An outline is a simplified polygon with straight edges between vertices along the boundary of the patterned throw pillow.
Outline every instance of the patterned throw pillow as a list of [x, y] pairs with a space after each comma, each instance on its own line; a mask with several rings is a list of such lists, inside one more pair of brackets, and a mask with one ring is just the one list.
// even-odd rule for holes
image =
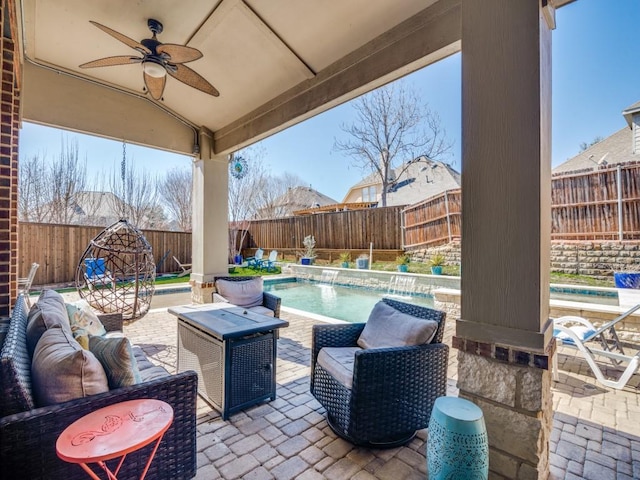
[[129, 340], [125, 337], [108, 338], [97, 336], [89, 336], [88, 342], [90, 351], [96, 356], [102, 365], [106, 373], [110, 390], [139, 383], [141, 383], [141, 378], [136, 359]]
[[86, 300], [81, 299], [75, 302], [66, 304], [67, 312], [73, 336], [85, 350], [89, 350], [89, 336], [101, 336], [106, 334], [106, 329], [95, 314]]

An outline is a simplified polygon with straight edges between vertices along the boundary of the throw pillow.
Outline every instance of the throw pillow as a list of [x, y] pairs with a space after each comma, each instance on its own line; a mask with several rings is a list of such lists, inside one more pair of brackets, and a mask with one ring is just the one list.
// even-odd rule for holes
[[71, 335], [60, 327], [54, 327], [44, 332], [37, 345], [34, 354], [31, 368], [32, 372], [32, 384], [37, 406], [45, 406], [108, 391], [108, 383], [106, 374], [100, 362], [91, 352], [85, 351]]
[[430, 343], [436, 332], [438, 325], [437, 321], [424, 319], [400, 312], [384, 302], [380, 301], [374, 307], [364, 328], [357, 341], [358, 346], [362, 348], [376, 348], [410, 346]]
[[86, 300], [82, 299], [75, 302], [66, 304], [66, 309], [73, 336], [84, 349], [89, 350], [89, 336], [101, 336], [106, 334], [106, 330], [103, 325]]
[[234, 305], [247, 308], [262, 305], [263, 301], [263, 281], [262, 277], [256, 277], [249, 280], [237, 281], [219, 280], [216, 283], [217, 292]]
[[37, 302], [29, 311], [28, 320], [26, 331], [27, 339], [27, 348], [31, 357], [33, 356], [36, 346], [42, 335], [48, 328], [60, 327], [71, 335], [71, 329], [63, 297], [57, 292], [53, 290], [44, 290], [40, 296]]
[[136, 359], [129, 340], [125, 337], [106, 338], [98, 336], [89, 336], [89, 349], [98, 359], [102, 365], [105, 371], [110, 389], [114, 389], [141, 383], [141, 379]]

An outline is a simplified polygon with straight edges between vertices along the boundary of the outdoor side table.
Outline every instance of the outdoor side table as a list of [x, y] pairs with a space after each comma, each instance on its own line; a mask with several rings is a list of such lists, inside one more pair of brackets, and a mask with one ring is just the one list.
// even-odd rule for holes
[[[119, 471], [128, 453], [133, 452], [150, 444], [156, 442], [139, 479], [144, 479], [164, 434], [173, 422], [173, 408], [165, 402], [153, 399], [138, 399], [114, 404], [97, 410], [82, 417], [71, 424], [60, 434], [56, 443], [57, 456], [66, 462], [79, 464], [94, 480], [101, 480], [88, 464], [96, 463], [105, 471], [109, 479], [116, 480]], [[121, 457], [114, 472], [109, 469], [105, 461]]]
[[433, 408], [428, 428], [427, 453], [427, 460], [428, 478], [436, 480], [453, 479], [476, 480], [486, 480], [488, 476], [488, 438], [482, 410], [472, 402], [463, 398], [448, 396], [436, 398]]
[[178, 317], [178, 336], [177, 367], [178, 371], [195, 370], [198, 374], [198, 393], [214, 408], [220, 412], [223, 419], [227, 420], [230, 414], [266, 400], [274, 400], [276, 396], [276, 364], [278, 329], [289, 325], [287, 321], [260, 314], [228, 304], [216, 304], [190, 305], [170, 308], [168, 311]]

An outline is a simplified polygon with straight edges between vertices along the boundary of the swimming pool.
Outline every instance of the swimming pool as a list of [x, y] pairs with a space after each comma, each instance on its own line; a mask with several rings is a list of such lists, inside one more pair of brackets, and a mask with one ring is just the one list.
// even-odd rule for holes
[[433, 306], [433, 298], [428, 296], [415, 296], [389, 295], [388, 292], [367, 290], [363, 288], [299, 281], [287, 282], [265, 282], [264, 289], [278, 295], [282, 300], [282, 306], [313, 313], [332, 318], [356, 323], [366, 321], [374, 305], [385, 295], [399, 300], [427, 306]]
[[[350, 322], [362, 322], [366, 321], [372, 308], [383, 296], [387, 296], [408, 302], [433, 307], [433, 297], [425, 294], [408, 295], [404, 294], [396, 295], [384, 290], [373, 290], [355, 286], [336, 285], [320, 282], [292, 278], [285, 280], [267, 280], [264, 284], [265, 291], [270, 291], [282, 298], [282, 306]], [[578, 286], [551, 286], [551, 298], [555, 300], [563, 300], [575, 302], [605, 305], [618, 305], [617, 294], [606, 289], [591, 289]]]

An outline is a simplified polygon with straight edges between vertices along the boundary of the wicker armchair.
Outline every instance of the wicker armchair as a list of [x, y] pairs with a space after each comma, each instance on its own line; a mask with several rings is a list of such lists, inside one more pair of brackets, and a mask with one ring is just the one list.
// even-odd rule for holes
[[401, 312], [422, 319], [434, 320], [439, 322], [431, 343], [414, 346], [361, 349], [355, 351], [351, 389], [316, 362], [322, 347], [357, 347], [357, 341], [366, 324], [314, 325], [312, 334], [311, 392], [326, 410], [328, 423], [337, 434], [355, 444], [383, 448], [401, 445], [412, 439], [417, 430], [427, 427], [435, 399], [446, 394], [448, 354], [449, 347], [442, 343], [446, 313], [433, 309], [384, 298], [383, 302]]
[[[281, 303], [281, 298], [268, 292], [263, 292], [263, 297], [262, 306], [272, 311], [275, 318], [279, 318]], [[218, 276], [214, 278], [214, 283], [221, 280], [240, 282], [251, 280], [257, 278], [254, 276]], [[222, 302], [226, 302], [230, 300], [217, 293], [213, 293], [213, 303]]]

